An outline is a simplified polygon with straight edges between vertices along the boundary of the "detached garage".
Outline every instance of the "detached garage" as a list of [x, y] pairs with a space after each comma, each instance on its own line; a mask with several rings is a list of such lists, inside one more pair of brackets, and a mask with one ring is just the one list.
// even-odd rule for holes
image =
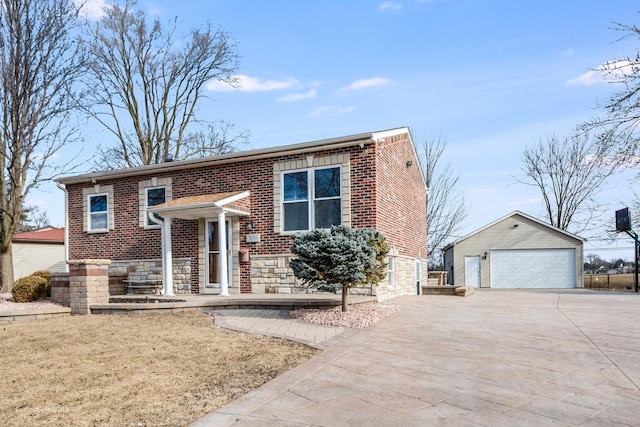
[[462, 285], [486, 288], [570, 288], [583, 287], [582, 267], [583, 263], [583, 243], [587, 240], [559, 229], [521, 212], [516, 211], [450, 244], [444, 248], [444, 263], [448, 284]]

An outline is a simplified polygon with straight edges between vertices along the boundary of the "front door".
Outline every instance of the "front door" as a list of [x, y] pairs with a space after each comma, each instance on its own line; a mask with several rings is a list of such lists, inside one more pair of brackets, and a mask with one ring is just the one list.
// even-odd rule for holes
[[230, 221], [225, 221], [226, 229], [226, 235], [227, 247], [221, 251], [219, 243], [218, 221], [209, 220], [206, 224], [206, 277], [206, 283], [207, 293], [219, 294], [221, 289], [220, 274], [220, 256], [227, 256], [228, 275], [229, 287], [232, 287], [232, 253], [231, 249], [232, 243], [232, 231]]

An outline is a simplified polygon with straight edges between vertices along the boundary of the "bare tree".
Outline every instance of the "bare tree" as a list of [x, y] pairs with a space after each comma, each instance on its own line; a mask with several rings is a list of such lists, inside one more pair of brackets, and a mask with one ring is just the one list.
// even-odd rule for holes
[[184, 138], [183, 145], [183, 158], [188, 158], [204, 156], [211, 156], [233, 152], [237, 150], [240, 145], [248, 144], [250, 137], [250, 132], [246, 130], [235, 133], [234, 130], [235, 126], [232, 124], [223, 120], [205, 124], [204, 129], [189, 134]]
[[116, 4], [105, 6], [103, 16], [98, 22], [88, 24], [89, 37], [85, 41], [92, 58], [90, 69], [92, 78], [88, 86], [89, 98], [93, 106], [88, 113], [117, 138], [117, 147], [102, 148], [104, 156], [112, 162], [111, 167], [127, 167], [158, 163], [167, 158], [184, 158], [184, 143], [188, 126], [194, 119], [196, 107], [203, 96], [204, 85], [212, 79], [233, 85], [237, 83], [234, 73], [237, 69], [238, 57], [235, 44], [228, 33], [222, 30], [212, 31], [210, 24], [201, 29], [193, 29], [189, 37], [175, 37], [175, 20], [166, 30], [157, 19], [148, 24], [143, 12], [135, 9], [135, 0], [126, 0], [122, 6]]
[[42, 210], [39, 206], [35, 205], [31, 205], [29, 206], [23, 206], [22, 219], [16, 231], [30, 231], [40, 229], [46, 227], [50, 225], [50, 220], [46, 211]]
[[436, 140], [425, 140], [423, 144], [423, 156], [421, 160], [428, 189], [427, 215], [428, 221], [428, 257], [430, 266], [440, 266], [442, 254], [440, 250], [446, 242], [452, 238], [460, 229], [463, 221], [467, 218], [468, 213], [463, 193], [456, 188], [459, 178], [454, 172], [450, 162], [443, 163], [442, 156], [446, 148], [446, 141], [440, 138]]
[[[638, 156], [640, 152], [640, 135], [638, 131], [640, 124], [640, 48], [632, 55], [628, 55], [606, 62], [596, 69], [607, 82], [614, 84], [622, 88], [605, 101], [598, 102], [597, 107], [604, 113], [580, 125], [579, 129], [583, 132], [589, 132], [595, 135], [598, 143], [607, 146], [615, 146], [619, 155], [619, 160], [629, 164], [638, 163]], [[615, 23], [615, 30], [623, 33], [619, 40], [634, 38], [640, 41], [640, 26]]]
[[520, 183], [538, 188], [543, 199], [546, 217], [551, 225], [564, 230], [579, 234], [591, 229], [595, 221], [602, 213], [597, 197], [598, 193], [606, 183], [609, 177], [617, 171], [619, 164], [612, 148], [604, 146], [584, 135], [580, 135], [567, 138], [559, 139], [555, 136], [539, 141], [536, 145], [526, 147], [523, 154], [522, 176], [515, 179]]
[[599, 255], [595, 254], [588, 254], [584, 256], [585, 260], [585, 264], [586, 262], [585, 268], [592, 271], [594, 273], [598, 271], [602, 266], [605, 266], [606, 262], [607, 261], [602, 260]]
[[72, 94], [74, 84], [83, 71], [82, 58], [72, 34], [73, 29], [77, 22], [77, 10], [71, 2], [66, 0], [3, 0], [0, 9], [0, 62], [2, 69], [0, 80], [0, 100], [2, 104], [0, 123], [2, 143], [0, 147], [0, 165], [2, 172], [0, 188], [0, 284], [3, 292], [10, 292], [13, 282], [11, 240], [23, 216], [22, 210], [27, 193], [62, 171], [50, 161], [60, 148], [74, 139], [76, 134], [72, 124], [71, 115], [75, 107]]

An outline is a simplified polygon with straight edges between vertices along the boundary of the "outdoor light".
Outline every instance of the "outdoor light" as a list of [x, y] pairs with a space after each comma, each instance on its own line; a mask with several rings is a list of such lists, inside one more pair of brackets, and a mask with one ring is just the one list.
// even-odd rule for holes
[[488, 253], [486, 250], [483, 255], [483, 259], [487, 259]]
[[411, 167], [413, 165], [413, 161], [412, 160], [408, 160], [406, 163], [407, 168], [408, 167]]
[[252, 220], [248, 220], [246, 223], [246, 230], [250, 231], [253, 230], [254, 226], [253, 222]]

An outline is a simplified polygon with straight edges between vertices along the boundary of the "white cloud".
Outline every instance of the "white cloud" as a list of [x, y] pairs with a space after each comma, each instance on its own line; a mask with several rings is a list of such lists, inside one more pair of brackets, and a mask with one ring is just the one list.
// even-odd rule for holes
[[391, 81], [388, 79], [380, 77], [373, 77], [375, 78], [365, 79], [355, 81], [348, 86], [343, 89], [346, 90], [357, 90], [365, 88], [385, 85], [390, 83]]
[[576, 50], [572, 48], [569, 48], [563, 52], [562, 55], [564, 57], [574, 56], [576, 54]]
[[402, 9], [402, 5], [391, 1], [385, 1], [387, 2], [383, 2], [379, 7], [380, 12], [392, 11], [398, 11]]
[[74, 0], [75, 7], [81, 7], [81, 14], [85, 16], [88, 20], [98, 20], [104, 16], [103, 8], [108, 4], [103, 0]]
[[581, 84], [579, 85], [589, 86], [593, 84], [600, 83], [604, 81], [602, 78], [601, 74], [593, 70], [589, 70], [591, 71], [586, 72], [575, 78], [571, 79], [566, 82], [567, 85], [574, 85]]
[[567, 85], [579, 85], [589, 86], [594, 84], [607, 82], [612, 83], [621, 83], [624, 81], [625, 77], [631, 75], [635, 69], [637, 70], [640, 64], [630, 62], [626, 60], [619, 60], [617, 61], [611, 61], [600, 65], [595, 70], [591, 70], [575, 78], [571, 79], [566, 82]]
[[279, 98], [277, 98], [278, 101], [285, 102], [297, 101], [305, 99], [314, 98], [317, 94], [317, 93], [316, 89], [310, 89], [309, 91], [302, 93], [298, 93], [288, 94], [283, 96]]
[[[237, 90], [245, 92], [268, 91], [287, 89], [299, 86], [299, 82], [295, 79], [277, 80], [264, 80], [244, 75], [236, 75], [235, 77], [239, 86]], [[225, 83], [215, 80], [213, 80], [206, 84], [207, 89], [211, 91], [233, 91], [237, 89]]]
[[350, 113], [354, 111], [356, 107], [350, 107], [328, 106], [322, 106], [324, 107], [319, 107], [314, 110], [310, 113], [309, 113], [308, 117], [314, 117], [330, 115], [338, 115]]

